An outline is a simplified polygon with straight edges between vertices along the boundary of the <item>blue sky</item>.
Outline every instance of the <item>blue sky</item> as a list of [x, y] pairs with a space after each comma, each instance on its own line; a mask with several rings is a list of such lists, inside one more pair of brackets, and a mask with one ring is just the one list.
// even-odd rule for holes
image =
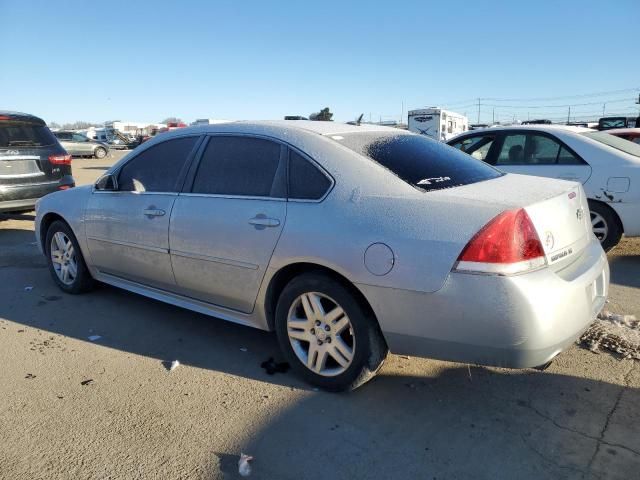
[[[452, 104], [475, 121], [476, 110], [467, 99], [478, 98], [520, 99], [557, 97], [640, 88], [640, 63], [637, 59], [639, 1], [458, 1], [347, 2], [255, 1], [95, 1], [91, 2], [0, 0], [0, 108], [35, 113], [49, 121], [104, 120], [157, 121], [173, 115], [189, 121], [196, 118], [269, 119], [289, 114], [306, 115], [328, 105], [338, 120], [349, 120], [362, 113], [375, 119], [399, 118], [403, 110], [425, 106]], [[574, 109], [583, 112], [602, 109], [596, 102], [610, 100], [608, 111], [635, 108], [629, 99], [638, 93], [628, 91], [596, 97], [528, 103], [534, 105], [594, 102]], [[520, 103], [482, 101], [510, 107], [498, 109], [498, 117], [525, 116], [528, 109], [512, 109]], [[565, 112], [565, 108], [532, 110], [529, 115]], [[483, 120], [490, 120], [493, 107], [483, 107]]]

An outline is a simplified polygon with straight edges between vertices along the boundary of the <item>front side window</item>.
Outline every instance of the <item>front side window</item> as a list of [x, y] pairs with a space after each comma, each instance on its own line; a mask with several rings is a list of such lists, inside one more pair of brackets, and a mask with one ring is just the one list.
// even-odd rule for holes
[[144, 151], [125, 164], [121, 170], [118, 179], [119, 191], [150, 192], [178, 192], [177, 180], [199, 137], [183, 137], [165, 141]]
[[479, 136], [468, 137], [452, 144], [452, 146], [470, 155], [479, 160], [485, 161], [494, 142], [496, 136], [490, 135], [477, 135]]
[[281, 146], [277, 143], [265, 139], [240, 136], [236, 137], [215, 136], [210, 139], [200, 162], [194, 181], [192, 189], [193, 193], [222, 195], [285, 198], [285, 165], [280, 163], [281, 151]]
[[89, 139], [85, 136], [80, 134], [73, 134], [72, 139], [77, 142], [87, 142], [88, 140]]
[[407, 183], [426, 192], [461, 186], [500, 177], [502, 173], [494, 168], [442, 143], [421, 135], [371, 132], [343, 134], [339, 143], [381, 165]]

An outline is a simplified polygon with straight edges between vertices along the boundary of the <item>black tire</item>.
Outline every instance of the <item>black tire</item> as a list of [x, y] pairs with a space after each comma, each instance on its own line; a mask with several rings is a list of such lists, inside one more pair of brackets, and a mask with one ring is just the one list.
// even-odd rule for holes
[[[57, 220], [50, 225], [47, 231], [44, 248], [50, 273], [60, 289], [67, 293], [74, 294], [80, 294], [91, 290], [94, 286], [95, 282], [87, 268], [76, 238], [71, 229], [64, 221]], [[76, 266], [77, 273], [72, 281], [68, 284], [64, 283], [59, 277], [55, 269], [51, 254], [52, 244], [52, 240], [54, 235], [59, 232], [63, 234], [72, 242]]]
[[[275, 327], [281, 350], [288, 361], [304, 380], [313, 385], [329, 391], [347, 391], [354, 390], [374, 377], [382, 365], [388, 353], [388, 348], [376, 320], [365, 306], [340, 282], [329, 275], [322, 273], [307, 273], [299, 276], [290, 281], [283, 290], [278, 300], [275, 318]], [[312, 371], [298, 358], [289, 339], [287, 325], [287, 316], [295, 302], [303, 293], [315, 292], [325, 295], [336, 302], [344, 311], [350, 320], [352, 333], [355, 343], [353, 358], [350, 365], [340, 374], [333, 376], [323, 376]]]
[[622, 236], [623, 231], [621, 223], [616, 213], [610, 207], [603, 203], [589, 200], [590, 217], [592, 221], [598, 216], [598, 224], [593, 225], [594, 229], [595, 229], [604, 224], [607, 232], [603, 234], [597, 232], [595, 236], [599, 239], [603, 249], [607, 252], [614, 248], [619, 242]]
[[105, 148], [101, 147], [97, 147], [94, 151], [94, 157], [97, 159], [101, 159], [106, 157], [108, 152], [107, 151]]

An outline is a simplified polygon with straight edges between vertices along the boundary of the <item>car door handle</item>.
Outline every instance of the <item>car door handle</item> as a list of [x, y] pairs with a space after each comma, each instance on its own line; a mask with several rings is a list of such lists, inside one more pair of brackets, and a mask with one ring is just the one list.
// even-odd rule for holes
[[160, 209], [149, 208], [144, 210], [144, 215], [150, 217], [164, 216], [166, 212], [164, 210]]
[[254, 217], [249, 220], [249, 224], [253, 225], [257, 227], [276, 227], [280, 225], [279, 219], [269, 218], [261, 214]]

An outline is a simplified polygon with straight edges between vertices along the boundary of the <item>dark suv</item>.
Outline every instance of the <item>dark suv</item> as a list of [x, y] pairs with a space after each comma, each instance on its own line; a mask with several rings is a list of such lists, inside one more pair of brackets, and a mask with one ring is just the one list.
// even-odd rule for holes
[[24, 113], [0, 111], [0, 212], [31, 211], [39, 198], [49, 193], [70, 188], [75, 185], [71, 170], [71, 158], [48, 128], [43, 120], [37, 117]]

